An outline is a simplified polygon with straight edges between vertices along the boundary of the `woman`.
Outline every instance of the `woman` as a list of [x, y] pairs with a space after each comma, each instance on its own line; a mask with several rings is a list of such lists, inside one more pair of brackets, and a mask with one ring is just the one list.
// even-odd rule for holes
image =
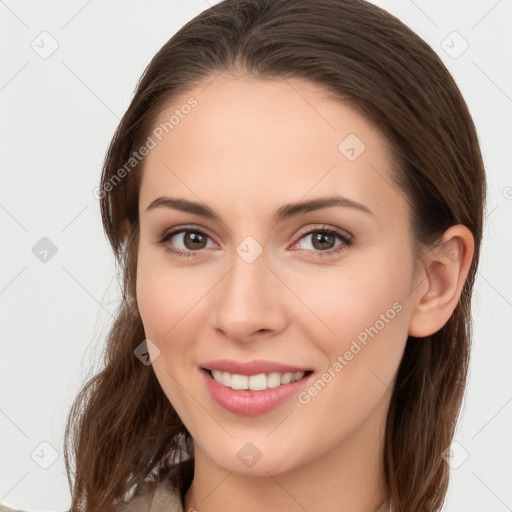
[[145, 71], [108, 150], [99, 191], [104, 228], [123, 272], [123, 301], [109, 336], [104, 369], [82, 388], [68, 419], [66, 465], [72, 488], [72, 511], [195, 510], [205, 512], [240, 508], [251, 511], [331, 510], [412, 512], [441, 510], [450, 477], [447, 459], [466, 383], [469, 358], [472, 290], [480, 252], [485, 192], [484, 170], [475, 128], [461, 93], [435, 52], [394, 16], [363, 0], [224, 0], [190, 21], [162, 47]]

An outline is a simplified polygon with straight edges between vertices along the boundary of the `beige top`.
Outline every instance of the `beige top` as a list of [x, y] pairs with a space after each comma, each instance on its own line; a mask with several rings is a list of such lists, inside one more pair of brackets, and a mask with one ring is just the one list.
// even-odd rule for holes
[[[144, 496], [137, 496], [127, 503], [120, 503], [114, 508], [115, 512], [184, 512], [183, 505], [178, 491], [170, 491], [164, 485], [160, 484], [153, 493], [148, 494]], [[375, 512], [391, 512], [387, 500]], [[20, 510], [9, 508], [0, 504], [0, 512], [25, 512]]]
[[[170, 491], [160, 483], [155, 491], [142, 496], [133, 497], [129, 502], [122, 502], [113, 507], [112, 512], [183, 512], [183, 505], [178, 491]], [[22, 510], [10, 508], [4, 505], [0, 504], [0, 512], [26, 512]]]
[[154, 492], [143, 496], [138, 496], [134, 498], [127, 503], [122, 503], [116, 506], [115, 512], [184, 512], [184, 511], [179, 492], [176, 490], [170, 490], [162, 484], [159, 484]]
[[[184, 512], [183, 506], [178, 491], [171, 491], [162, 485], [159, 485], [152, 497], [137, 497], [128, 503], [119, 505], [115, 512]], [[391, 512], [388, 501], [386, 499], [375, 512]], [[192, 512], [195, 509], [188, 509]]]
[[[112, 512], [184, 512], [182, 503], [178, 492], [169, 490], [160, 483], [154, 492], [141, 496], [134, 497], [127, 503], [122, 502], [112, 508]], [[26, 512], [22, 510], [10, 508], [4, 505], [0, 504], [0, 512]]]

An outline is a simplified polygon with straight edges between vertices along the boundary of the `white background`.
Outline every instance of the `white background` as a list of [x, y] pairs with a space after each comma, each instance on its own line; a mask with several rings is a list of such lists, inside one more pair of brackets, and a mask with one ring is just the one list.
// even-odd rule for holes
[[[1, 121], [0, 230], [0, 331], [1, 335], [0, 384], [0, 503], [27, 510], [68, 510], [70, 497], [62, 455], [64, 422], [71, 402], [94, 362], [97, 369], [102, 345], [119, 297], [114, 261], [102, 229], [98, 202], [91, 191], [98, 185], [103, 158], [118, 121], [128, 105], [140, 74], [156, 51], [187, 21], [210, 5], [204, 0], [100, 1], [73, 0], [69, 2], [0, 0], [0, 117]], [[374, 2], [399, 17], [433, 47], [453, 74], [466, 99], [477, 126], [487, 171], [489, 190], [485, 236], [481, 265], [476, 285], [474, 305], [474, 343], [469, 388], [454, 448], [454, 465], [445, 512], [504, 512], [512, 509], [512, 335], [508, 319], [512, 313], [512, 275], [509, 269], [512, 249], [512, 175], [511, 170], [512, 120], [512, 2], [508, 0], [382, 0]], [[44, 264], [32, 253], [32, 248], [42, 237], [50, 238], [58, 252]], [[52, 38], [59, 44], [57, 50], [45, 60], [31, 47], [51, 49]], [[54, 448], [56, 459], [46, 470], [39, 466], [51, 463]], [[466, 40], [469, 47], [459, 57]]]

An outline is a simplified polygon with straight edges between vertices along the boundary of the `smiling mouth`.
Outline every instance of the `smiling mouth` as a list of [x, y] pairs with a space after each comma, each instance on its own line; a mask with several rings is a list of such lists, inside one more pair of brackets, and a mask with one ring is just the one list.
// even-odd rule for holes
[[309, 376], [313, 371], [295, 372], [297, 373], [288, 372], [284, 373], [278, 372], [263, 373], [249, 376], [238, 374], [234, 374], [217, 370], [210, 370], [206, 368], [202, 368], [210, 377], [218, 383], [228, 388], [235, 390], [262, 391], [267, 389], [276, 388], [295, 382]]

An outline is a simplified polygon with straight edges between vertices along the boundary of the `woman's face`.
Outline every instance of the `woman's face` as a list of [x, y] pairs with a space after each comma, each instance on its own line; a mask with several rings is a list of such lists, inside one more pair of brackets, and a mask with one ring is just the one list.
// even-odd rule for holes
[[[326, 453], [353, 454], [375, 449], [380, 439], [395, 377], [407, 339], [416, 279], [407, 201], [393, 182], [385, 140], [375, 126], [344, 104], [329, 98], [312, 83], [282, 80], [268, 81], [220, 75], [212, 82], [190, 90], [162, 112], [151, 138], [155, 143], [145, 160], [139, 201], [140, 235], [137, 274], [137, 301], [147, 338], [152, 341], [153, 368], [163, 390], [194, 439], [197, 450], [215, 464], [233, 472], [258, 475], [275, 474], [312, 461]], [[156, 243], [172, 230], [177, 231], [161, 244]], [[216, 381], [206, 369], [215, 370]]]

